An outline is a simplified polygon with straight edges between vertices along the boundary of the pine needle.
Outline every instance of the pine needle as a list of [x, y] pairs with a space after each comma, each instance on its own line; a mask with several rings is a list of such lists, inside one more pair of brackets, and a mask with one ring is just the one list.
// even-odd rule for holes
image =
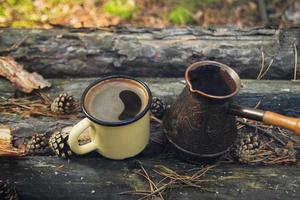
[[260, 79], [261, 75], [263, 72], [265, 64], [265, 58], [264, 53], [262, 48], [261, 50], [261, 58], [262, 56], [261, 67], [259, 73], [257, 77], [258, 81]]
[[297, 79], [297, 74], [298, 60], [297, 45], [295, 41], [293, 44], [294, 49], [293, 47], [294, 53], [294, 73], [293, 80], [296, 81]]
[[69, 119], [78, 118], [79, 108], [79, 103], [77, 103], [73, 111], [69, 114], [60, 115], [52, 112], [50, 108], [52, 100], [45, 94], [41, 92], [36, 92], [36, 97], [12, 98], [4, 99], [6, 98], [0, 98], [0, 114], [9, 115], [13, 115], [17, 114], [25, 118], [33, 116], [44, 116], [60, 118], [65, 119]]
[[265, 70], [265, 55], [262, 49], [261, 51], [262, 59], [260, 71], [257, 77], [257, 80], [260, 80], [264, 77], [271, 67], [274, 61], [274, 58], [272, 58], [269, 64], [266, 68]]
[[[138, 200], [150, 199], [158, 195], [160, 199], [164, 199], [164, 195], [169, 189], [180, 188], [184, 188], [188, 187], [197, 188], [209, 192], [214, 192], [203, 187], [201, 183], [207, 182], [218, 181], [216, 180], [203, 179], [203, 176], [210, 170], [216, 166], [216, 165], [202, 167], [196, 169], [198, 170], [193, 169], [194, 173], [192, 174], [180, 174], [173, 170], [165, 166], [161, 165], [155, 165], [153, 170], [161, 179], [155, 182], [153, 177], [152, 179], [149, 174], [140, 162], [141, 172], [136, 173], [147, 180], [149, 184], [149, 190], [140, 190], [126, 191], [118, 194], [125, 195], [123, 194], [140, 195], [144, 196]], [[186, 172], [191, 172], [190, 170]]]

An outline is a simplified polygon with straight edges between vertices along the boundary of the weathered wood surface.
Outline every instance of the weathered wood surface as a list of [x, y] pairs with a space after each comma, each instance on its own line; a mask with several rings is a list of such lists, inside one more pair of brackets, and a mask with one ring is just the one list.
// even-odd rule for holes
[[[0, 158], [0, 179], [10, 179], [15, 183], [22, 199], [28, 200], [45, 199], [138, 199], [137, 196], [118, 195], [118, 193], [136, 188], [147, 188], [148, 184], [141, 179], [134, 173], [137, 168], [136, 161], [139, 160], [154, 177], [156, 175], [152, 170], [154, 165], [161, 164], [179, 172], [198, 167], [191, 164], [183, 163], [173, 158], [165, 158], [163, 154], [150, 157], [144, 154], [139, 157], [122, 161], [113, 161], [98, 157], [83, 156], [69, 160], [62, 160], [53, 156], [41, 156], [12, 159]], [[275, 166], [271, 167], [222, 164], [207, 174], [206, 179], [216, 179], [224, 176], [218, 181], [203, 185], [216, 193], [205, 192], [195, 189], [174, 189], [169, 192], [166, 199], [275, 199], [300, 199], [300, 178], [299, 166]], [[243, 87], [236, 100], [244, 105], [255, 106], [260, 99], [260, 108], [271, 109], [280, 113], [295, 116], [300, 116], [300, 109], [299, 105], [300, 99], [300, 82], [282, 81], [261, 81], [243, 80]], [[15, 115], [1, 115], [0, 123], [12, 125], [15, 135], [22, 137], [28, 137], [35, 133], [52, 132], [63, 126], [74, 124], [81, 119], [68, 120], [45, 117], [34, 117], [23, 119]], [[140, 78], [146, 81], [154, 94], [172, 103], [184, 86], [182, 79], [173, 78], [155, 79]], [[48, 79], [54, 86], [46, 92], [52, 97], [63, 92], [69, 92], [78, 98], [88, 84], [95, 80], [94, 78], [84, 78], [82, 79]], [[16, 90], [5, 80], [0, 80], [0, 96], [5, 98], [14, 96]], [[161, 134], [160, 129], [152, 129], [152, 134]]]
[[[157, 158], [140, 158], [130, 159], [123, 161], [113, 161], [102, 158], [89, 158], [83, 157], [67, 161], [59, 159], [55, 157], [27, 157], [29, 158], [11, 159], [0, 159], [0, 178], [8, 178], [13, 180], [20, 195], [22, 200], [35, 200], [42, 199], [47, 200], [58, 199], [56, 200], [71, 199], [78, 200], [83, 199], [87, 200], [92, 199], [138, 199], [140, 196], [120, 195], [117, 193], [137, 189], [148, 189], [148, 183], [134, 173], [140, 167], [135, 163], [138, 159], [152, 176], [156, 175], [152, 170], [155, 165], [163, 165], [178, 172], [185, 172], [189, 169], [195, 169], [195, 165], [184, 163], [174, 159]], [[231, 199], [250, 200], [281, 199], [298, 200], [300, 197], [300, 177], [299, 166], [288, 166], [266, 167], [261, 166], [227, 165], [223, 164], [208, 172], [204, 179], [218, 180], [202, 185], [205, 188], [215, 192], [204, 192], [198, 189], [184, 188], [186, 189], [174, 189], [169, 192], [166, 199], [175, 200], [202, 199]]]
[[[263, 80], [259, 81], [251, 80], [242, 80], [243, 86], [239, 94], [235, 99], [238, 102], [242, 105], [254, 107], [260, 101], [260, 108], [273, 111], [292, 116], [300, 116], [300, 81], [269, 81]], [[11, 124], [16, 132], [22, 136], [28, 136], [37, 133], [51, 132], [59, 127], [73, 124], [79, 120], [72, 120], [56, 119], [45, 117], [22, 119], [18, 116], [7, 116], [5, 115], [0, 117], [0, 123]], [[139, 78], [145, 81], [149, 86], [154, 96], [158, 96], [162, 98], [170, 104], [175, 100], [185, 86], [183, 79], [173, 78]], [[50, 96], [51, 98], [55, 98], [59, 94], [65, 92], [72, 94], [78, 99], [79, 99], [84, 89], [92, 82], [96, 80], [95, 78], [81, 78], [79, 79], [48, 79], [52, 84], [52, 88], [46, 91]], [[13, 97], [16, 91], [10, 84], [8, 81], [2, 79], [0, 82], [0, 90], [1, 92], [0, 97]]]
[[[216, 60], [232, 66], [243, 78], [255, 78], [261, 67], [262, 56], [260, 50], [264, 51], [266, 67], [274, 57], [274, 62], [266, 75], [266, 79], [292, 79], [294, 71], [294, 44], [299, 43], [300, 33], [300, 28], [283, 30], [279, 29], [251, 28], [244, 29], [230, 28], [213, 28], [189, 27], [187, 28], [152, 29], [139, 28], [95, 29], [54, 29], [46, 30], [1, 28], [0, 33], [0, 55], [16, 57], [18, 61], [31, 71], [36, 71], [47, 77], [60, 77], [71, 76], [75, 77], [92, 76], [99, 76], [113, 74], [125, 74], [144, 77], [182, 77], [184, 70], [189, 64], [201, 60]], [[298, 47], [298, 66], [300, 61]], [[298, 78], [300, 74], [298, 69]]]

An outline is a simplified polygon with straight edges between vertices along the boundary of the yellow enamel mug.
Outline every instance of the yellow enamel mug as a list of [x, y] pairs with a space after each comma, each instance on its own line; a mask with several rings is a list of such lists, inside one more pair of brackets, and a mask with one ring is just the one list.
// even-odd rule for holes
[[[81, 105], [83, 111], [86, 117], [74, 126], [70, 132], [68, 143], [72, 151], [78, 154], [85, 154], [95, 150], [105, 157], [112, 159], [118, 160], [132, 157], [140, 153], [145, 148], [149, 141], [150, 133], [150, 113], [149, 109], [151, 104], [152, 95], [150, 90], [144, 82], [127, 76], [111, 76], [96, 81], [87, 87], [82, 96]], [[91, 140], [91, 142], [83, 145], [79, 145], [78, 140], [82, 132], [88, 129]]]

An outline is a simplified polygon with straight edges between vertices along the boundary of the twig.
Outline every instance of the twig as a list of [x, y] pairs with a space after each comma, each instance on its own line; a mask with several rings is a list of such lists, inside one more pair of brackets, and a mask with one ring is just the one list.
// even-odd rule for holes
[[10, 47], [8, 49], [1, 51], [0, 50], [0, 54], [2, 54], [9, 53], [19, 48], [24, 41], [28, 38], [28, 35], [25, 35], [25, 36], [15, 43]]
[[269, 70], [272, 65], [274, 61], [274, 59], [272, 59], [269, 64], [265, 71], [264, 72], [261, 76], [259, 80], [263, 78]]
[[237, 121], [245, 125], [256, 129], [266, 134], [274, 139], [282, 145], [284, 146], [287, 144], [275, 135], [269, 131], [259, 127], [251, 124], [240, 119], [237, 119]]
[[141, 198], [138, 199], [141, 200], [142, 200], [149, 197], [154, 195], [158, 193], [159, 195], [163, 190], [167, 189], [167, 188], [170, 183], [166, 184], [157, 189], [149, 194]]
[[215, 192], [202, 187], [200, 184], [204, 182], [207, 182], [216, 181], [218, 180], [202, 179], [201, 178], [205, 173], [211, 169], [217, 165], [214, 165], [203, 168], [200, 168], [200, 170], [196, 171], [192, 176], [188, 175], [181, 175], [174, 171], [173, 170], [161, 165], [155, 165], [156, 170], [155, 168], [153, 171], [160, 176], [163, 177], [158, 183], [153, 182], [145, 169], [140, 162], [140, 166], [141, 168], [143, 173], [139, 173], [137, 174], [145, 178], [149, 181], [151, 190], [142, 190], [126, 191], [118, 194], [122, 195], [123, 194], [127, 194], [142, 195], [144, 196], [138, 199], [142, 200], [150, 198], [158, 194], [161, 199], [165, 199], [163, 197], [163, 193], [167, 190], [172, 188], [176, 188], [191, 187], [198, 188], [204, 191], [211, 192]]
[[263, 49], [261, 49], [261, 53], [262, 59], [260, 71], [257, 77], [257, 80], [261, 80], [266, 74], [268, 72], [274, 61], [274, 59], [273, 57], [266, 69], [265, 68], [265, 55], [263, 51]]
[[25, 35], [23, 38], [11, 46], [10, 49], [14, 50], [19, 48], [22, 43], [28, 38], [28, 35]]
[[201, 170], [195, 173], [192, 177], [193, 178], [199, 178], [204, 175], [207, 171], [217, 166], [218, 165], [212, 165], [208, 167], [203, 170], [204, 171]]
[[150, 119], [155, 121], [159, 123], [160, 124], [162, 124], [162, 120], [159, 119], [152, 115], [151, 114]]
[[154, 190], [153, 187], [153, 185], [155, 185], [150, 178], [148, 174], [142, 165], [140, 163], [140, 166], [142, 169], [144, 173], [144, 176], [143, 174], [139, 174], [145, 177], [148, 181], [149, 182], [149, 186], [152, 192]]
[[296, 81], [297, 79], [297, 72], [298, 62], [297, 64], [298, 61], [297, 48], [297, 44], [296, 40], [293, 44], [294, 49], [293, 47], [294, 53], [294, 75], [293, 80]]
[[261, 103], [261, 98], [254, 107], [256, 110], [258, 108]]
[[42, 92], [38, 90], [34, 90], [34, 93], [42, 99], [45, 103], [45, 104], [49, 105], [53, 102], [52, 101], [49, 96]]
[[284, 132], [281, 128], [277, 127], [278, 132], [283, 136], [296, 143], [300, 143], [300, 139], [296, 139], [292, 136], [294, 135], [288, 135], [285, 133]]
[[[151, 191], [152, 192], [154, 192], [154, 187], [156, 191], [157, 189], [158, 191], [158, 188], [156, 184], [150, 179], [149, 175], [145, 169], [142, 165], [143, 164], [139, 163], [141, 168], [143, 171], [145, 175], [144, 177], [148, 180]], [[164, 200], [164, 199], [161, 193], [159, 191], [158, 194], [162, 200]]]
[[265, 63], [265, 58], [264, 53], [262, 48], [261, 50], [261, 54], [262, 58], [260, 71], [257, 77], [257, 80], [259, 80], [264, 69]]
[[147, 190], [136, 190], [134, 191], [124, 191], [116, 194], [122, 195], [133, 194], [138, 194], [143, 195], [148, 194], [151, 192]]

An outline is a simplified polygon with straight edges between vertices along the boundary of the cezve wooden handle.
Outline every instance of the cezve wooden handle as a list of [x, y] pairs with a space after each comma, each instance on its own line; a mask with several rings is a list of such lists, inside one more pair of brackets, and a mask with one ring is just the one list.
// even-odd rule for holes
[[267, 124], [272, 125], [278, 126], [284, 128], [286, 128], [294, 132], [295, 133], [300, 135], [300, 118], [297, 118], [289, 117], [272, 112], [266, 110], [263, 116], [263, 120], [262, 121]]
[[232, 114], [246, 118], [264, 122], [265, 123], [271, 125], [280, 126], [278, 127], [286, 128], [292, 131], [296, 134], [300, 134], [300, 118], [295, 118], [286, 116], [269, 111], [266, 111], [258, 109], [245, 107], [239, 105], [233, 104], [231, 104], [229, 108], [229, 113]]

